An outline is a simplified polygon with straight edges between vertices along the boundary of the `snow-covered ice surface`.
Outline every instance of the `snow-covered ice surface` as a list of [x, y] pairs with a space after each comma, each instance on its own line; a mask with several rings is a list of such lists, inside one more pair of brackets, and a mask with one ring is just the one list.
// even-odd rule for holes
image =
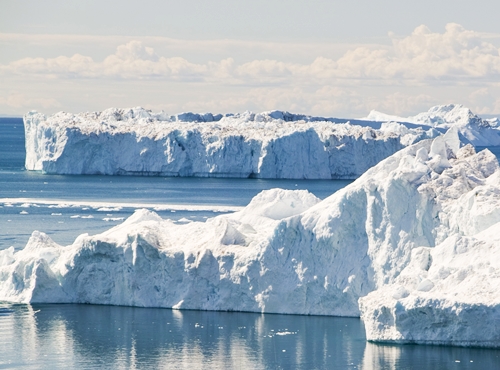
[[373, 111], [363, 120], [372, 121], [410, 123], [445, 129], [456, 127], [461, 135], [474, 146], [500, 146], [500, 127], [498, 127], [498, 118], [490, 119], [483, 119], [479, 117], [467, 108], [459, 104], [452, 104], [448, 105], [441, 105], [430, 108], [429, 111], [405, 118], [386, 114], [377, 111]]
[[26, 169], [42, 171], [49, 174], [104, 174], [109, 175], [138, 174], [142, 175], [259, 178], [318, 179], [354, 179], [381, 160], [412, 143], [439, 135], [438, 131], [430, 127], [408, 127], [395, 123], [381, 125], [381, 123], [306, 116], [277, 111], [256, 114], [248, 112], [234, 115], [221, 115], [185, 113], [175, 116], [169, 116], [162, 112], [156, 114], [141, 108], [121, 110], [112, 108], [101, 112], [74, 114], [61, 112], [49, 117], [37, 112], [29, 112], [24, 118], [26, 137]]
[[123, 223], [99, 235], [81, 235], [69, 246], [59, 246], [41, 232], [35, 231], [24, 249], [17, 252], [12, 248], [0, 252], [0, 300], [19, 302], [75, 302], [122, 305], [349, 316], [361, 316], [365, 323], [368, 341], [409, 342], [500, 347], [498, 287], [500, 283], [500, 170], [496, 157], [487, 150], [476, 153], [471, 145], [461, 146], [456, 128], [432, 140], [423, 140], [396, 153], [369, 170], [356, 181], [322, 201], [306, 191], [267, 190], [256, 196], [246, 208], [232, 214], [216, 216], [204, 222], [174, 223], [146, 210], [138, 211]]

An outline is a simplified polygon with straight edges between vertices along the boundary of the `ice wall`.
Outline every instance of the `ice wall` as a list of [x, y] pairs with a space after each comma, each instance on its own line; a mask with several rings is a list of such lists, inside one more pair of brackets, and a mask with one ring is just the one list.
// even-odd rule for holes
[[500, 280], [500, 178], [498, 163], [490, 152], [486, 151], [475, 154], [471, 146], [463, 147], [445, 163], [442, 142], [431, 147], [431, 161], [426, 162], [438, 170], [438, 175], [431, 172], [428, 181], [418, 187], [419, 192], [434, 197], [436, 227], [427, 229], [432, 230], [433, 244], [416, 243], [409, 253], [409, 262], [395, 278], [359, 300], [368, 340], [382, 342], [439, 344], [469, 346], [500, 347], [500, 332], [494, 322], [500, 321], [500, 297], [497, 292]]
[[432, 129], [409, 128], [396, 124], [373, 128], [368, 125], [351, 124], [344, 120], [298, 115], [277, 111], [255, 114], [248, 112], [237, 115], [222, 115], [184, 113], [176, 116], [168, 116], [163, 113], [154, 114], [141, 108], [125, 110], [111, 109], [103, 112], [73, 115], [63, 112], [47, 117], [40, 113], [30, 112], [24, 118], [26, 137], [26, 169], [42, 171], [49, 174], [95, 174], [118, 175], [132, 174], [170, 176], [283, 178], [308, 179], [356, 178], [378, 162], [406, 146], [423, 139], [438, 136], [438, 132]]

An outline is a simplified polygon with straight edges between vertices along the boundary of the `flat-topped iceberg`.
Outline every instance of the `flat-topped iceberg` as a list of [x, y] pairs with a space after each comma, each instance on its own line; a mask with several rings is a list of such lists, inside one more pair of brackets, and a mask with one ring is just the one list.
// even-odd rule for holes
[[223, 115], [185, 113], [171, 117], [162, 112], [156, 114], [141, 108], [124, 110], [112, 109], [97, 113], [72, 114], [63, 112], [47, 117], [40, 113], [30, 112], [24, 118], [26, 137], [26, 169], [42, 171], [49, 174], [99, 174], [114, 175], [127, 174], [173, 176], [282, 178], [309, 179], [356, 178], [378, 162], [406, 146], [423, 139], [435, 137], [440, 133], [431, 127], [421, 128], [408, 128], [399, 124], [381, 125], [370, 125], [363, 121], [352, 121], [292, 114], [287, 112], [275, 111], [256, 114], [248, 112], [234, 115]]
[[25, 248], [17, 252], [12, 248], [0, 252], [0, 300], [19, 302], [71, 302], [213, 310], [233, 310], [298, 314], [361, 316], [365, 323], [368, 339], [373, 341], [430, 343], [500, 347], [500, 334], [495, 323], [499, 320], [500, 247], [498, 232], [500, 228], [500, 170], [496, 157], [487, 150], [477, 153], [470, 144], [461, 147], [456, 128], [442, 136], [418, 142], [396, 153], [369, 170], [353, 183], [322, 201], [306, 191], [267, 190], [259, 194], [241, 211], [200, 222], [176, 224], [146, 210], [138, 211], [123, 223], [99, 235], [81, 235], [69, 246], [59, 246], [43, 233], [35, 231]]

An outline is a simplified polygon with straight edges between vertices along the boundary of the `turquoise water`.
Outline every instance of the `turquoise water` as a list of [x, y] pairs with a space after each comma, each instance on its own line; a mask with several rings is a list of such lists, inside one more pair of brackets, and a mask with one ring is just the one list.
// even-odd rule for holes
[[[163, 369], [460, 369], [494, 369], [500, 367], [500, 350], [407, 345], [378, 345], [366, 342], [363, 325], [359, 319], [346, 318], [223, 312], [181, 311], [162, 309], [86, 305], [16, 305], [0, 302], [0, 368], [39, 369]], [[10, 246], [21, 249], [34, 229], [45, 231], [60, 244], [68, 244], [82, 232], [95, 233], [106, 230], [142, 207], [153, 209], [164, 206], [158, 213], [177, 222], [184, 220], [202, 220], [244, 205], [261, 190], [277, 187], [292, 189], [307, 189], [323, 199], [350, 181], [308, 181], [286, 180], [166, 178], [153, 177], [50, 176], [24, 171], [24, 137], [21, 119], [0, 119], [0, 250]]]

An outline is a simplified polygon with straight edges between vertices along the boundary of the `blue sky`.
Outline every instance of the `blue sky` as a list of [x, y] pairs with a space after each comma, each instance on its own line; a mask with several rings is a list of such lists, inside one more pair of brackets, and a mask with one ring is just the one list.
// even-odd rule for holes
[[500, 27], [497, 20], [500, 4], [493, 1], [429, 1], [409, 2], [388, 0], [332, 1], [317, 0], [217, 1], [188, 0], [180, 2], [150, 0], [140, 1], [44, 1], [0, 0], [0, 114], [20, 115], [34, 108], [47, 114], [62, 110], [73, 112], [102, 110], [112, 106], [121, 107], [138, 106], [175, 113], [186, 111], [222, 113], [279, 109], [300, 113], [344, 117], [363, 117], [372, 109], [400, 115], [412, 115], [437, 104], [461, 103], [482, 114], [500, 113]]

